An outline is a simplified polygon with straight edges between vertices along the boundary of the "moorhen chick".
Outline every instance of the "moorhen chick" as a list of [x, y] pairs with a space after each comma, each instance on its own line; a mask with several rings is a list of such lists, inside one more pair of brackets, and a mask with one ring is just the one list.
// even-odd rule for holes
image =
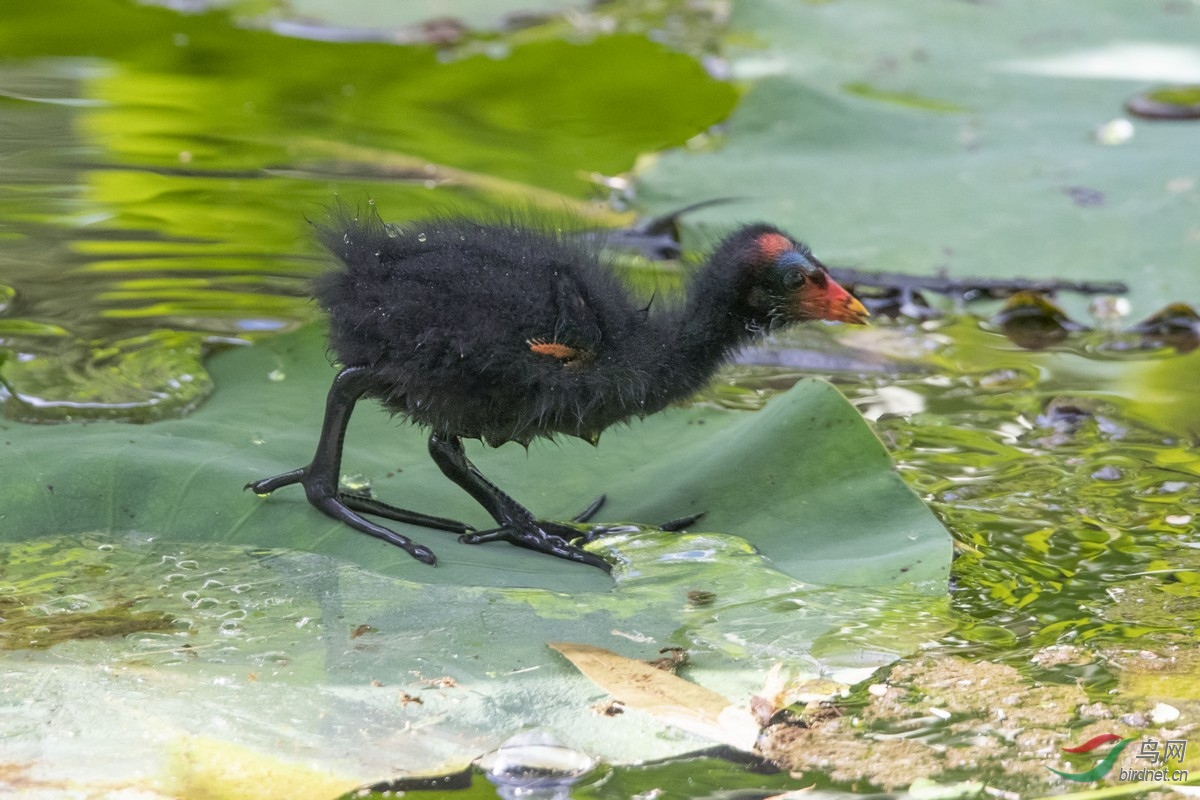
[[[334, 378], [315, 455], [309, 466], [247, 484], [260, 495], [300, 482], [313, 506], [356, 529], [397, 545], [422, 562], [436, 564], [432, 550], [362, 517], [362, 513], [461, 534], [460, 541], [471, 544], [498, 540], [608, 570], [609, 563], [571, 543], [609, 532], [600, 526], [583, 535], [576, 527], [540, 519], [484, 477], [465, 455], [462, 438], [480, 439], [492, 446], [565, 434], [596, 443], [601, 432], [615, 423], [652, 414], [698, 391], [739, 346], [785, 324], [816, 319], [863, 323], [868, 311], [833, 279], [806, 246], [769, 224], [748, 225], [728, 236], [690, 280], [684, 301], [637, 304], [612, 270], [595, 240], [531, 222], [442, 217], [396, 226], [384, 225], [373, 206], [356, 217], [343, 207], [317, 233], [342, 264], [317, 280], [314, 295], [330, 317], [330, 346], [344, 367]], [[343, 439], [354, 406], [361, 397], [375, 398], [392, 412], [430, 429], [429, 451], [438, 468], [485, 508], [499, 527], [479, 532], [461, 522], [399, 508], [338, 488]], [[603, 497], [573, 521], [584, 521], [598, 508]]]

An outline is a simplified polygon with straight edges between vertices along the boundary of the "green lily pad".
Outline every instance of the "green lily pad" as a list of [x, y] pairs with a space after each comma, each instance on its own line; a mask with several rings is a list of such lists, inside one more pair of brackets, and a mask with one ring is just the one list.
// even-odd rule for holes
[[[205, 736], [363, 783], [403, 771], [457, 768], [530, 724], [554, 729], [568, 744], [614, 762], [663, 757], [704, 747], [704, 741], [664, 733], [661, 723], [634, 711], [611, 719], [591, 714], [599, 691], [544, 646], [548, 641], [581, 641], [647, 659], [669, 644], [693, 654], [687, 677], [744, 704], [772, 665], [854, 681], [945, 629], [950, 540], [945, 530], [896, 475], [878, 439], [856, 411], [827, 382], [804, 381], [757, 413], [682, 407], [607, 433], [599, 449], [575, 442], [471, 451], [483, 471], [543, 515], [567, 517], [602, 490], [608, 492], [605, 520], [658, 521], [704, 509], [709, 513], [686, 534], [643, 530], [613, 536], [591, 546], [619, 564], [611, 579], [602, 572], [501, 544], [468, 546], [443, 533], [395, 526], [437, 550], [439, 567], [420, 565], [396, 548], [345, 528], [315, 511], [294, 486], [265, 499], [241, 490], [247, 480], [298, 466], [312, 454], [331, 368], [320, 330], [310, 328], [212, 358], [216, 392], [190, 417], [141, 426], [113, 423], [34, 425], [7, 423], [3, 432], [5, 500], [0, 539], [0, 606], [0, 666], [7, 676], [4, 703], [23, 703], [22, 720], [73, 706], [71, 749], [37, 748], [31, 765], [91, 782], [97, 763], [150, 774]], [[473, 501], [437, 472], [425, 451], [423, 434], [364, 402], [349, 430], [345, 469], [363, 474], [381, 499], [486, 525]], [[35, 744], [59, 728], [33, 725], [21, 735]], [[162, 731], [157, 745], [146, 744], [146, 725]]]
[[[248, 481], [306, 464], [315, 448], [325, 394], [333, 375], [319, 330], [309, 329], [211, 359], [217, 393], [190, 417], [144, 426], [110, 425], [10, 426], [4, 437], [8, 465], [6, 529], [9, 537], [92, 531], [142, 531], [170, 539], [301, 549], [335, 556], [385, 574], [474, 585], [532, 585], [563, 591], [593, 591], [607, 586], [609, 579], [504, 545], [465, 546], [443, 532], [397, 527], [435, 549], [442, 566], [431, 570], [399, 550], [348, 529], [311, 508], [299, 488], [286, 488], [265, 499], [241, 490]], [[741, 534], [777, 568], [798, 580], [859, 585], [916, 582], [944, 577], [949, 539], [894, 471], [882, 445], [852, 407], [828, 383], [805, 380], [754, 415], [701, 407], [680, 409], [607, 432], [597, 449], [576, 440], [497, 448], [467, 447], [480, 468], [542, 517], [567, 519], [602, 492], [609, 497], [600, 517], [654, 524], [701, 511], [706, 516], [692, 528]], [[343, 471], [366, 477], [376, 498], [488, 528], [490, 521], [474, 501], [440, 474], [426, 452], [425, 432], [386, 415], [376, 404], [363, 402], [350, 428]]]

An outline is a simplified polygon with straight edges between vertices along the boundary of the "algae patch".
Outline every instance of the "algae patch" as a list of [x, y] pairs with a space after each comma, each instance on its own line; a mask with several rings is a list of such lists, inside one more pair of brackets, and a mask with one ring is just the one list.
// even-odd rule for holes
[[164, 632], [172, 629], [174, 621], [170, 614], [136, 611], [132, 600], [120, 601], [113, 604], [85, 610], [50, 610], [40, 597], [6, 597], [0, 596], [0, 649], [12, 650], [29, 649], [45, 649], [66, 641], [122, 636], [139, 632]]

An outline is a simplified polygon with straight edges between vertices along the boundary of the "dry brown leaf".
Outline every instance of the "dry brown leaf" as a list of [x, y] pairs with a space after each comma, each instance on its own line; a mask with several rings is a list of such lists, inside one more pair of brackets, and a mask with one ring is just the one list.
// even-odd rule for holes
[[568, 659], [586, 676], [628, 708], [640, 710], [664, 722], [698, 736], [748, 751], [753, 749], [759, 733], [759, 726], [747, 709], [736, 707], [723, 695], [634, 659], [630, 659], [600, 647], [573, 643], [549, 643], [550, 647]]

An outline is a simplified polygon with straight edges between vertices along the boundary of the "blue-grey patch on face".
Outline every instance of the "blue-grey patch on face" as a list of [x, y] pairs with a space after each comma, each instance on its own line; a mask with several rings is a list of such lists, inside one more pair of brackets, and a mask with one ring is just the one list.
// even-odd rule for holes
[[808, 268], [812, 266], [810, 261], [800, 252], [793, 250], [789, 250], [778, 257], [776, 263], [778, 267], [793, 267]]

